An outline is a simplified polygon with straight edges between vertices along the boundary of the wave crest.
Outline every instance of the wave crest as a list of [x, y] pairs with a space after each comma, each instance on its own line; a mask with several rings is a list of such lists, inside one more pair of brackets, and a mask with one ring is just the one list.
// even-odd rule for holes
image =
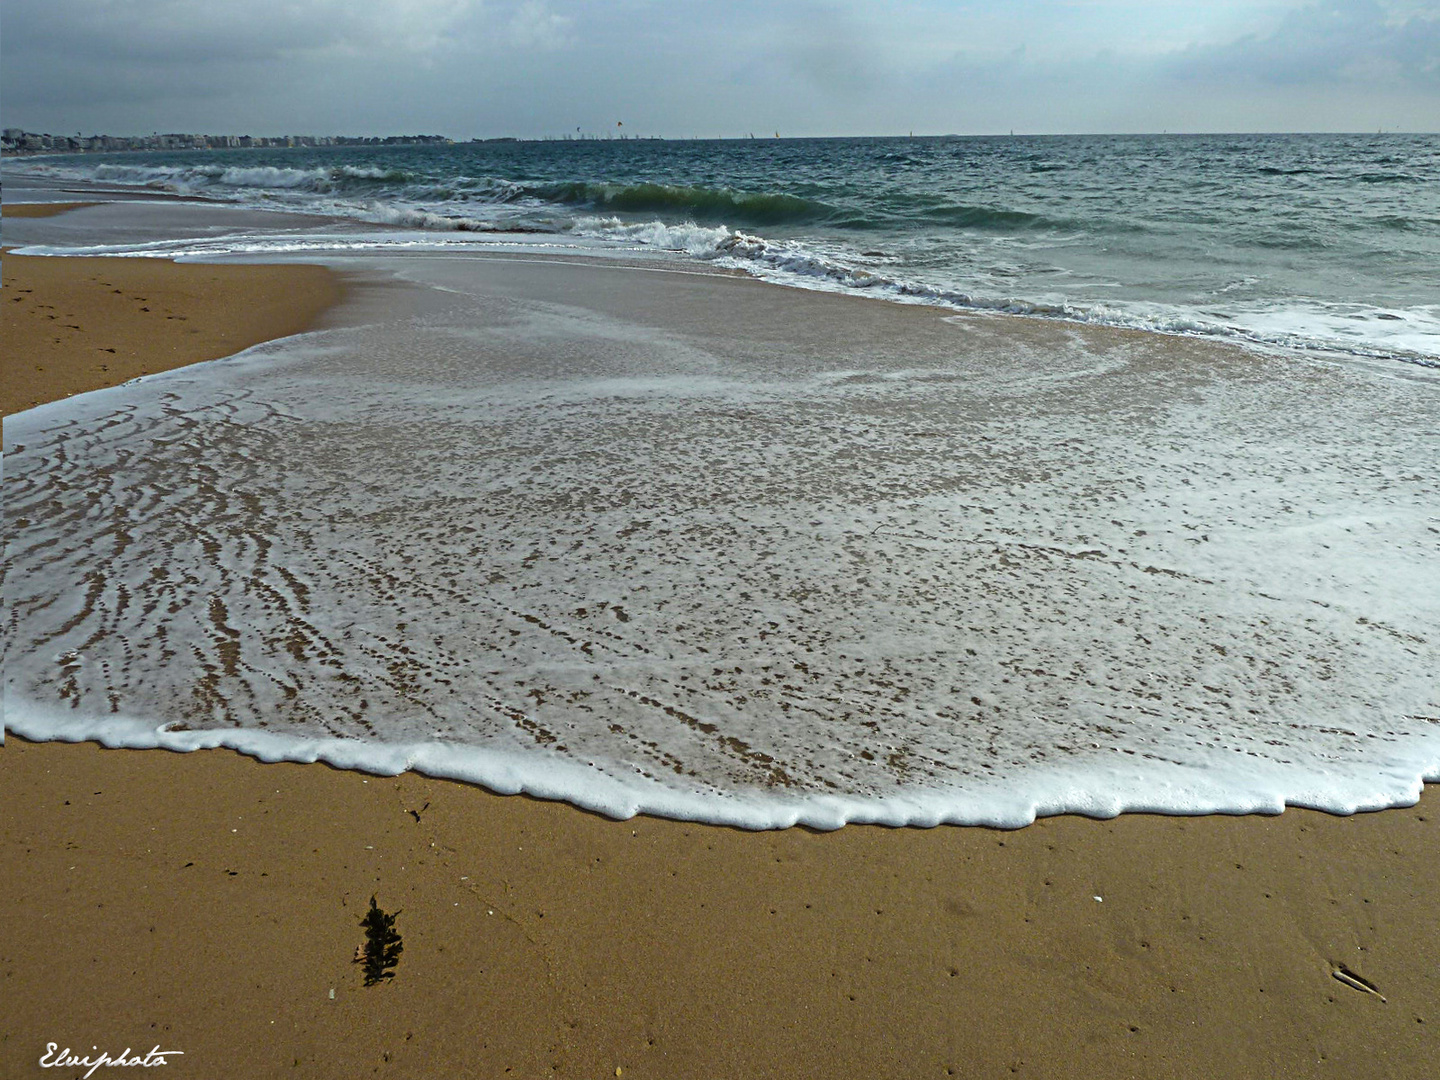
[[748, 193], [732, 189], [669, 185], [649, 182], [625, 185], [605, 184], [576, 181], [529, 188], [527, 194], [544, 201], [571, 205], [578, 204], [604, 211], [626, 213], [655, 213], [674, 216], [687, 216], [698, 222], [716, 223], [734, 221], [741, 224], [762, 225], [780, 225], [820, 221], [835, 215], [836, 209], [825, 203], [782, 193]]

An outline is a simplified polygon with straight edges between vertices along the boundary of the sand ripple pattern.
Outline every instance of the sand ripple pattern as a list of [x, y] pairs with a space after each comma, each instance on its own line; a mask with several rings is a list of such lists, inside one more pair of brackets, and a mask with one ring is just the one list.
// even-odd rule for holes
[[840, 818], [1011, 820], [1061, 806], [1101, 813], [1144, 804], [1189, 809], [1393, 799], [1440, 743], [1440, 507], [1435, 474], [1436, 388], [1333, 368], [1244, 367], [1169, 343], [1047, 329], [1029, 343], [988, 327], [962, 332], [934, 318], [902, 355], [729, 355], [704, 336], [645, 330], [589, 312], [503, 303], [478, 320], [472, 307], [262, 349], [25, 415], [5, 429], [5, 668], [10, 717], [77, 718], [92, 730], [119, 719], [172, 733], [246, 727], [286, 735], [517, 753], [541, 772], [562, 762], [637, 791], [635, 807], [710, 806], [716, 819], [781, 824], [832, 798]]

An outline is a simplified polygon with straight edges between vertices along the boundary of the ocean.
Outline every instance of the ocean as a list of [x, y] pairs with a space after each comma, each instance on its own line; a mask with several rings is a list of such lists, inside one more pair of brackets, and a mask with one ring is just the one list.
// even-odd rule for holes
[[[317, 760], [387, 774], [410, 768], [625, 816], [641, 812], [755, 828], [962, 823], [1020, 827], [1042, 814], [1274, 812], [1295, 804], [1345, 813], [1412, 802], [1440, 770], [1440, 138], [1413, 136], [1194, 137], [573, 142], [56, 158], [7, 166], [6, 179], [120, 202], [55, 218], [6, 221], [7, 241], [32, 254], [316, 261], [407, 287], [372, 297], [358, 321], [30, 410], [5, 421], [5, 725], [24, 736], [182, 749], [227, 745], [269, 760]], [[136, 187], [193, 201], [124, 202]]]
[[[788, 284], [880, 295], [893, 299], [1221, 338], [1264, 347], [1347, 354], [1429, 365], [1440, 363], [1440, 135], [1089, 136], [676, 141], [610, 140], [462, 144], [449, 146], [203, 151], [54, 158], [6, 165], [13, 179], [30, 172], [419, 229], [470, 245], [521, 232], [554, 250], [625, 249], [649, 254], [678, 253]], [[255, 238], [196, 250], [265, 252], [283, 245]], [[409, 237], [375, 237], [379, 246], [416, 243]]]

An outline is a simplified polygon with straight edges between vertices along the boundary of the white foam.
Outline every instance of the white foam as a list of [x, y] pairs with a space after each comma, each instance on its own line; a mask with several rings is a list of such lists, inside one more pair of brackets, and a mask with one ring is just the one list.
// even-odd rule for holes
[[[1214, 770], [1120, 761], [1109, 767], [1038, 767], [1017, 783], [983, 780], [968, 788], [902, 791], [880, 799], [840, 795], [688, 791], [660, 784], [638, 769], [617, 776], [543, 750], [516, 750], [434, 741], [403, 743], [286, 735], [244, 728], [185, 730], [127, 718], [77, 718], [57, 710], [22, 702], [8, 723], [9, 730], [34, 741], [95, 741], [112, 748], [161, 749], [183, 752], [224, 747], [266, 762], [317, 763], [386, 777], [409, 771], [480, 785], [495, 793], [562, 801], [621, 821], [642, 814], [756, 830], [807, 827], [831, 831], [847, 824], [875, 824], [896, 827], [934, 827], [947, 824], [1018, 828], [1046, 816], [1071, 813], [1106, 819], [1130, 812], [1189, 815], [1213, 812], [1279, 814], [1289, 805], [1347, 814], [1415, 804], [1422, 792], [1415, 761], [1404, 758], [1378, 764], [1373, 778], [1348, 777], [1301, 789], [1285, 771], [1261, 766], [1238, 778], [1223, 755], [1217, 755]], [[1440, 773], [1432, 757], [1429, 776]]]
[[[974, 334], [927, 321], [884, 347], [855, 345], [869, 325], [821, 326], [800, 308], [755, 343], [614, 318], [559, 283], [553, 300], [514, 291], [525, 274], [545, 288], [547, 268], [450, 260], [405, 260], [407, 277], [436, 285], [417, 315], [261, 347], [238, 357], [41, 407], [6, 420], [6, 724], [26, 735], [185, 749], [223, 744], [269, 759], [318, 760], [385, 773], [407, 768], [570, 801], [620, 818], [640, 811], [754, 827], [971, 822], [1015, 826], [1056, 811], [1276, 812], [1289, 803], [1343, 812], [1413, 802], [1424, 779], [1440, 779], [1440, 527], [1432, 460], [1437, 403], [1432, 390], [1343, 369], [1171, 362], [1166, 347], [1077, 337], [1037, 352], [1012, 335], [977, 353]], [[714, 301], [740, 328], [764, 320], [770, 293], [734, 289]], [[655, 311], [673, 306], [667, 275], [646, 277]]]
[[252, 166], [248, 167], [230, 167], [219, 170], [195, 170], [196, 175], [230, 186], [266, 188], [315, 188], [321, 186], [329, 179], [330, 171], [322, 168], [303, 169], [283, 168], [268, 166]]
[[428, 232], [348, 229], [342, 232], [305, 233], [298, 231], [283, 233], [234, 232], [221, 235], [156, 241], [79, 245], [30, 244], [14, 248], [16, 254], [64, 258], [91, 256], [157, 258], [185, 262], [204, 261], [238, 257], [263, 260], [291, 256], [314, 256], [318, 258], [360, 254], [457, 251], [550, 254], [558, 252], [584, 252], [590, 254], [620, 254], [592, 243], [564, 237], [458, 229], [451, 232]]
[[575, 222], [573, 230], [578, 235], [680, 252], [704, 258], [713, 257], [719, 248], [734, 235], [725, 226], [711, 227], [693, 223], [667, 224], [657, 220], [643, 223], [625, 222], [615, 217], [584, 216]]

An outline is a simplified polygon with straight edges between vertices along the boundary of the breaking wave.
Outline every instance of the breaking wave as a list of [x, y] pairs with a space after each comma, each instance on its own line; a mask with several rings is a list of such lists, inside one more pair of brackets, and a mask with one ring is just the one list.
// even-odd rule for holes
[[573, 182], [529, 188], [526, 192], [543, 201], [580, 206], [603, 211], [637, 214], [652, 213], [693, 218], [696, 222], [772, 225], [823, 221], [837, 216], [837, 209], [822, 202], [779, 193], [749, 193], [726, 188], [691, 187], [652, 183], [624, 185], [583, 182]]
[[271, 189], [329, 194], [384, 185], [404, 185], [417, 179], [415, 174], [399, 169], [343, 165], [329, 168], [289, 168], [270, 166], [233, 166], [213, 165], [191, 166], [149, 166], [102, 164], [94, 167], [93, 178], [97, 181], [138, 185], [182, 194], [200, 192], [215, 188]]

